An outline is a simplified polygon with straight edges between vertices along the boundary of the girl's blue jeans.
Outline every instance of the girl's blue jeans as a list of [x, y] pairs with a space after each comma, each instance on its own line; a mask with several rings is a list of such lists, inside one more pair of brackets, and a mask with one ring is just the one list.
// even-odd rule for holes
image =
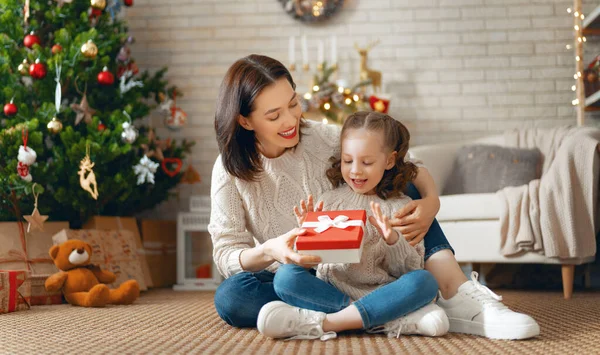
[[[343, 294], [331, 285], [317, 278], [312, 271], [293, 265], [282, 265], [275, 274], [267, 271], [255, 272], [242, 272], [231, 277], [222, 282], [216, 291], [214, 303], [218, 315], [229, 324], [236, 327], [255, 327], [259, 311], [268, 302], [280, 300], [295, 306], [330, 313], [337, 312], [350, 304], [349, 297]], [[365, 329], [379, 325], [414, 311], [429, 303], [435, 297], [438, 286], [433, 276], [425, 270], [417, 270], [406, 274], [396, 281], [381, 287], [354, 303], [361, 314]], [[435, 219], [424, 239], [425, 249], [425, 260], [438, 251], [449, 249], [454, 253], [438, 223]], [[420, 199], [420, 195], [412, 183], [407, 190], [407, 195], [414, 199]]]

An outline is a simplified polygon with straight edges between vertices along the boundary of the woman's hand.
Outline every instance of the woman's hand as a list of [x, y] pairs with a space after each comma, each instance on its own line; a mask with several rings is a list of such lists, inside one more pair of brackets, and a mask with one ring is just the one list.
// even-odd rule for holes
[[383, 215], [379, 203], [370, 202], [371, 211], [373, 215], [369, 217], [369, 222], [375, 226], [384, 239], [388, 245], [393, 245], [398, 241], [399, 237], [398, 232], [393, 229], [389, 219], [387, 216]]
[[398, 229], [409, 243], [414, 246], [423, 240], [433, 221], [439, 209], [439, 198], [424, 198], [419, 200], [413, 200], [394, 214], [394, 218], [390, 221], [392, 225]]
[[312, 194], [309, 194], [307, 201], [303, 200], [300, 201], [300, 210], [297, 205], [294, 208], [294, 213], [296, 216], [299, 227], [303, 224], [308, 212], [311, 211], [318, 212], [322, 211], [323, 207], [323, 201], [320, 201], [314, 208], [314, 203]]
[[264, 254], [283, 264], [295, 264], [307, 268], [309, 268], [321, 262], [321, 258], [317, 256], [303, 255], [296, 253], [293, 248], [296, 237], [305, 233], [306, 229], [296, 228], [289, 232], [278, 237], [266, 241], [263, 245]]

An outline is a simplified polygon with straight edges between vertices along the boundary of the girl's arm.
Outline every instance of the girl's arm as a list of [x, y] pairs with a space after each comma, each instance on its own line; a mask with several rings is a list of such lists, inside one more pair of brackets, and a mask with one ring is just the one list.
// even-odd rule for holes
[[430, 227], [438, 212], [440, 207], [439, 195], [433, 178], [425, 167], [419, 166], [417, 176], [413, 183], [420, 194], [422, 198], [418, 200], [413, 200], [395, 213], [391, 222], [393, 226], [398, 228], [406, 239], [413, 246], [422, 241]]

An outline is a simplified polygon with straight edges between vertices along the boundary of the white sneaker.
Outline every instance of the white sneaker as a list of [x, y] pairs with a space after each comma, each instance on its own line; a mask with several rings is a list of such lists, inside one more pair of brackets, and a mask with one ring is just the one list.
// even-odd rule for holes
[[260, 333], [268, 337], [275, 338], [287, 338], [287, 340], [298, 339], [321, 339], [323, 341], [334, 338], [338, 335], [334, 332], [324, 332], [322, 328], [323, 322], [326, 316], [325, 313], [300, 308], [289, 305], [281, 301], [273, 301], [264, 305], [260, 310], [257, 321], [257, 327]]
[[445, 310], [450, 322], [450, 332], [462, 333], [478, 335], [494, 339], [525, 339], [539, 335], [540, 329], [536, 321], [530, 316], [512, 311], [501, 302], [502, 298], [478, 282], [478, 272], [471, 272], [471, 279], [460, 286], [456, 295], [446, 301], [439, 293], [437, 304]]
[[398, 338], [401, 334], [415, 334], [429, 336], [440, 336], [444, 335], [448, 332], [449, 326], [448, 318], [444, 310], [435, 304], [429, 304], [414, 312], [389, 322], [381, 326], [368, 330], [369, 333], [378, 333], [383, 332], [388, 334], [388, 337], [394, 337]]

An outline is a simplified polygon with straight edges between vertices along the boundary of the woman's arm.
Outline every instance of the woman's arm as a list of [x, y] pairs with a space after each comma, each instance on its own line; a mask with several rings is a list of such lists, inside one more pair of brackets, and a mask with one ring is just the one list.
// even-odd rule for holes
[[392, 225], [400, 230], [405, 238], [414, 246], [420, 242], [424, 238], [440, 208], [440, 202], [439, 197], [435, 183], [431, 175], [425, 167], [419, 166], [417, 176], [413, 182], [422, 199], [416, 199], [408, 203], [394, 214], [394, 218], [391, 221]]

